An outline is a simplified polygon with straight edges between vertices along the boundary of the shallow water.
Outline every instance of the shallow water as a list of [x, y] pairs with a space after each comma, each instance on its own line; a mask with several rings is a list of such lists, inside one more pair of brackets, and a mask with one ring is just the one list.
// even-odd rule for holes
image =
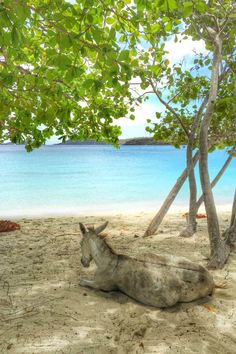
[[[185, 166], [185, 148], [178, 150], [170, 146], [122, 146], [119, 150], [109, 146], [49, 146], [43, 147], [30, 153], [26, 153], [23, 146], [7, 146], [0, 146], [0, 212], [1, 216], [39, 215], [50, 214], [54, 215], [67, 214], [74, 214], [82, 212], [116, 211], [123, 212], [135, 209], [143, 210], [149, 208], [155, 208], [159, 206]], [[236, 160], [235, 158], [214, 191], [217, 205], [231, 204], [234, 191], [236, 178]], [[227, 157], [227, 150], [220, 150], [211, 154], [209, 159], [211, 175], [215, 175]], [[188, 199], [188, 187], [187, 182], [176, 200], [175, 205], [187, 205]]]

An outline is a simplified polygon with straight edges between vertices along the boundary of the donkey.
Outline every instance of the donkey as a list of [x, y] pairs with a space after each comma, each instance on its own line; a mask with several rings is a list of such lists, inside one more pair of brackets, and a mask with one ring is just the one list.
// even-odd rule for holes
[[80, 222], [80, 228], [82, 235], [81, 247], [82, 255], [81, 262], [84, 267], [89, 267], [91, 261], [94, 260], [97, 267], [94, 280], [81, 279], [79, 285], [105, 291], [119, 290], [134, 299], [144, 304], [160, 308], [169, 307], [174, 305], [179, 302], [189, 302], [212, 294], [214, 290], [215, 286], [212, 275], [203, 266], [193, 263], [185, 258], [166, 255], [146, 254], [140, 255], [138, 259], [124, 255], [115, 253], [100, 234], [106, 227], [108, 222], [105, 223], [96, 228], [87, 228]]

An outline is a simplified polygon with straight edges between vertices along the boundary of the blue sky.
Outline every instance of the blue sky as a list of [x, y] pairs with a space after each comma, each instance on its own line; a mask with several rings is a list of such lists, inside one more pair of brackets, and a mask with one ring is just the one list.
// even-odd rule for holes
[[[145, 129], [146, 125], [146, 120], [150, 119], [155, 122], [155, 112], [162, 111], [166, 108], [155, 98], [155, 95], [151, 94], [153, 95], [149, 95], [149, 100], [143, 103], [138, 107], [134, 113], [136, 117], [134, 121], [130, 121], [129, 119], [125, 118], [119, 120], [116, 123], [121, 126], [122, 132], [122, 138], [128, 138], [145, 136], [149, 136], [149, 133]], [[176, 43], [174, 41], [174, 37], [166, 43], [165, 48], [169, 53], [165, 56], [169, 59], [170, 65], [184, 61], [184, 65], [191, 66], [194, 58], [196, 54], [202, 53], [206, 53], [205, 45], [203, 41], [193, 41], [190, 36], [189, 38]], [[145, 92], [140, 89], [140, 93]], [[181, 39], [180, 35], [178, 39]]]

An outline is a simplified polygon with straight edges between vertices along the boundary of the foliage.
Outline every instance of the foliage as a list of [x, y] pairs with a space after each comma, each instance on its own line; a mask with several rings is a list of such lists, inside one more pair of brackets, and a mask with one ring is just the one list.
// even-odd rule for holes
[[[214, 45], [214, 36], [218, 28], [223, 41], [221, 78], [219, 85], [217, 100], [215, 104], [214, 113], [209, 132], [209, 139], [213, 147], [220, 147], [234, 145], [236, 141], [235, 131], [236, 73], [235, 61], [236, 57], [235, 45], [236, 9], [235, 3], [231, 1], [187, 1], [179, 1], [177, 6], [177, 2], [171, 2], [172, 6], [155, 6], [164, 2], [158, 1], [146, 6], [145, 20], [142, 24], [145, 33], [149, 33], [145, 37], [149, 44], [149, 49], [143, 49], [137, 60], [139, 67], [136, 74], [141, 78], [140, 86], [149, 96], [154, 93], [158, 101], [162, 103], [164, 109], [156, 114], [157, 120], [152, 123], [150, 119], [147, 120], [149, 124], [147, 131], [153, 134], [156, 139], [170, 142], [177, 147], [187, 143], [196, 117], [198, 121], [195, 136], [195, 148], [198, 144], [198, 135], [200, 122], [207, 104], [207, 97], [210, 87]], [[166, 58], [163, 43], [174, 37], [176, 42], [189, 38], [196, 40], [204, 40], [207, 51], [203, 54], [195, 53], [195, 60], [186, 67], [186, 63], [170, 63]], [[150, 33], [150, 29], [155, 23], [159, 23], [159, 32]], [[164, 29], [172, 29], [164, 34], [161, 25], [163, 21], [168, 24]]]
[[[209, 89], [209, 74], [211, 69], [213, 44], [211, 32], [216, 20], [222, 24], [224, 40], [223, 66], [230, 68], [225, 79], [221, 83], [211, 133], [214, 137], [219, 126], [230, 128], [234, 120], [235, 90], [230, 92], [227, 85], [235, 85], [235, 26], [236, 16], [234, 3], [230, 0], [198, 1], [155, 0], [151, 1], [137, 0], [77, 0], [75, 4], [65, 0], [0, 0], [0, 24], [1, 28], [0, 47], [0, 106], [0, 142], [8, 139], [15, 143], [26, 142], [28, 150], [39, 146], [55, 134], [61, 139], [90, 139], [103, 140], [116, 144], [121, 129], [114, 124], [115, 120], [128, 115], [130, 119], [134, 119], [134, 105], [141, 103], [148, 93], [153, 92], [166, 108], [165, 112], [157, 112], [157, 122], [147, 128], [158, 139], [170, 141], [176, 146], [186, 143], [193, 119]], [[164, 43], [174, 37], [176, 42], [181, 40], [190, 35], [195, 41], [203, 38], [209, 51], [207, 55], [197, 56], [191, 68], [183, 69], [182, 65], [170, 63], [166, 58]], [[221, 138], [221, 145], [231, 143], [231, 138], [225, 140]], [[222, 135], [226, 130], [221, 128]]]
[[20, 143], [27, 142], [27, 150], [38, 147], [53, 135], [57, 135], [61, 139], [82, 139], [90, 138], [98, 140], [104, 139], [116, 145], [120, 130], [119, 126], [114, 125], [113, 120], [127, 115], [133, 100], [128, 90], [128, 83], [131, 78], [130, 69], [127, 64], [128, 56], [127, 51], [119, 49], [116, 38], [118, 25], [112, 26], [113, 21], [110, 10], [105, 10], [103, 4], [98, 1], [96, 8], [93, 1], [78, 1], [76, 5], [64, 0], [1, 0], [0, 5], [0, 25], [1, 29], [0, 46], [0, 103], [1, 107], [0, 118], [0, 142], [9, 139], [14, 143]]

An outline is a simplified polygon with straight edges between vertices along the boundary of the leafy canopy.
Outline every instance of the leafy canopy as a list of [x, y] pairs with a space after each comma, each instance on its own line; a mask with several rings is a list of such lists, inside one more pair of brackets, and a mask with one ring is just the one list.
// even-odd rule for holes
[[[198, 146], [198, 135], [201, 118], [207, 105], [207, 99], [210, 88], [215, 34], [219, 31], [223, 42], [221, 66], [217, 100], [215, 104], [213, 117], [209, 132], [209, 140], [211, 140], [212, 148], [232, 145], [236, 144], [236, 120], [235, 115], [236, 109], [236, 45], [236, 6], [234, 1], [212, 1], [162, 1], [144, 2], [136, 0], [137, 8], [140, 12], [140, 20], [142, 17], [141, 12], [143, 12], [143, 18], [142, 22], [143, 36], [147, 45], [137, 54], [137, 75], [140, 80], [140, 87], [144, 90], [141, 97], [153, 94], [158, 101], [162, 103], [164, 109], [156, 113], [156, 121], [147, 120], [149, 124], [146, 130], [153, 134], [156, 139], [170, 142], [177, 147], [187, 143], [195, 120], [199, 116], [197, 129], [195, 135], [195, 146]], [[195, 53], [195, 59], [189, 62], [171, 63], [166, 59], [164, 43], [168, 40], [179, 42], [189, 38], [205, 41], [206, 51], [202, 53]]]
[[[134, 119], [134, 105], [140, 103], [151, 91], [166, 108], [164, 113], [157, 113], [157, 122], [147, 128], [158, 139], [170, 141], [177, 146], [185, 142], [201, 102], [206, 96], [209, 89], [209, 73], [211, 69], [213, 47], [214, 47], [212, 30], [217, 26], [221, 26], [223, 39], [222, 71], [226, 69], [226, 75], [221, 81], [210, 133], [215, 137], [218, 129], [221, 145], [233, 143], [235, 136], [226, 136], [226, 127], [232, 131], [235, 126], [235, 34], [236, 10], [234, 2], [227, 0], [202, 1], [196, 0], [189, 1], [161, 0], [77, 0], [75, 4], [65, 0], [1, 0], [0, 5], [0, 24], [1, 28], [0, 47], [0, 142], [9, 139], [16, 144], [26, 142], [28, 150], [39, 146], [55, 134], [61, 139], [82, 139], [91, 138], [116, 144], [121, 129], [113, 122], [125, 116]], [[166, 58], [164, 43], [174, 37], [176, 42], [181, 40], [189, 35], [195, 40], [204, 39], [209, 54], [197, 56], [191, 68], [184, 69], [181, 64], [170, 63]]]
[[1, 29], [0, 46], [0, 83], [1, 87], [0, 96], [0, 141], [8, 139], [14, 143], [20, 143], [27, 142], [27, 150], [38, 147], [54, 134], [58, 136], [63, 140], [67, 138], [76, 139], [82, 139], [90, 138], [98, 140], [104, 139], [115, 144], [120, 133], [120, 128], [113, 124], [113, 120], [127, 115], [133, 100], [128, 88], [128, 83], [131, 77], [128, 51], [121, 49], [117, 42], [117, 34], [120, 29], [121, 24], [115, 23], [110, 10], [100, 2], [85, 0], [72, 4], [64, 0], [2, 0], [0, 4], [0, 25]]

